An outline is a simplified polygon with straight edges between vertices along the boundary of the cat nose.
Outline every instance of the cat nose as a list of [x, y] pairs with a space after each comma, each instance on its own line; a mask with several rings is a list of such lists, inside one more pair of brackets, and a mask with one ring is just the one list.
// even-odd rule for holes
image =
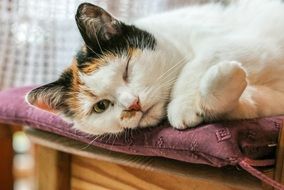
[[138, 98], [134, 100], [128, 108], [128, 110], [135, 111], [141, 111], [142, 108], [141, 107], [140, 103], [139, 98]]

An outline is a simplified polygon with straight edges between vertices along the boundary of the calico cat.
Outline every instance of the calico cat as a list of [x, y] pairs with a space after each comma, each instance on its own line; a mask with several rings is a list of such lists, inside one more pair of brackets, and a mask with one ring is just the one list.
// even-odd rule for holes
[[279, 0], [238, 0], [226, 6], [216, 3], [190, 7], [141, 19], [131, 25], [118, 20], [102, 8], [85, 2], [79, 6], [75, 17], [77, 25], [85, 44], [74, 59], [70, 67], [65, 70], [58, 80], [35, 89], [28, 93], [26, 98], [29, 103], [42, 109], [59, 114], [75, 123], [75, 127], [82, 131], [96, 135], [108, 133], [118, 133], [128, 128], [155, 126], [166, 116], [173, 128], [182, 129], [196, 126], [204, 121], [242, 119], [284, 114], [284, 4]]

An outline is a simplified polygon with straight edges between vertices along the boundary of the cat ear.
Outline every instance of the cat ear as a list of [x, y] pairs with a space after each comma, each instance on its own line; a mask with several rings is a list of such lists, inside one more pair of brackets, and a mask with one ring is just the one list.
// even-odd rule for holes
[[52, 113], [58, 113], [63, 106], [64, 102], [64, 96], [65, 92], [64, 87], [59, 81], [55, 81], [57, 82], [50, 83], [32, 90], [26, 96], [26, 102], [34, 106]]
[[98, 47], [100, 42], [109, 40], [113, 37], [118, 35], [121, 34], [120, 23], [120, 22], [113, 17], [107, 12], [103, 9], [99, 7], [89, 3], [84, 3], [79, 6], [75, 17], [77, 24], [78, 27], [83, 38], [85, 42], [89, 47], [94, 48]]

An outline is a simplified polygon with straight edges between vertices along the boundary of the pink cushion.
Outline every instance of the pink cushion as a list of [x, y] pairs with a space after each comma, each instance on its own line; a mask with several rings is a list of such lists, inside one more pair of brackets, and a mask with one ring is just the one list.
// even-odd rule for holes
[[270, 145], [276, 144], [279, 131], [283, 124], [283, 116], [258, 119], [228, 122], [209, 124], [205, 124], [197, 128], [180, 131], [173, 129], [166, 121], [157, 127], [141, 129], [136, 131], [129, 131], [117, 138], [107, 137], [94, 140], [94, 137], [71, 129], [72, 125], [65, 122], [59, 117], [44, 111], [29, 106], [24, 100], [24, 95], [34, 87], [23, 87], [0, 92], [0, 122], [9, 123], [25, 124], [31, 127], [60, 135], [96, 146], [115, 151], [129, 154], [166, 157], [187, 162], [206, 164], [218, 167], [229, 165], [235, 165], [246, 157], [253, 159], [265, 159], [274, 157], [275, 147]]

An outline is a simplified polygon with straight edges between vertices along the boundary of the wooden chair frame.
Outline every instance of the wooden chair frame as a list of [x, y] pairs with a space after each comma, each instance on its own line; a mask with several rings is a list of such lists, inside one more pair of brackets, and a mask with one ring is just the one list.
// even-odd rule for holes
[[0, 124], [0, 189], [7, 190], [13, 190], [13, 172], [12, 174], [13, 168], [13, 157], [14, 153], [12, 145], [12, 133], [13, 135], [12, 129], [13, 128], [6, 124]]
[[[232, 174], [236, 180], [230, 180], [222, 169], [208, 167], [208, 171], [204, 171], [206, 167], [195, 165], [191, 166], [171, 160], [156, 158], [151, 158], [151, 164], [149, 164], [149, 158], [130, 156], [88, 146], [82, 143], [73, 141], [64, 137], [32, 129], [29, 129], [25, 131], [35, 145], [35, 156], [36, 190], [59, 190], [80, 189], [91, 187], [84, 181], [80, 181], [80, 172], [76, 173], [80, 163], [86, 163], [99, 165], [110, 170], [117, 170], [117, 172], [124, 170], [131, 172], [152, 183], [143, 182], [147, 189], [156, 183], [161, 183], [158, 176], [167, 179], [175, 179], [172, 181], [179, 182], [179, 189], [189, 188], [189, 185], [203, 189], [216, 186], [219, 190], [232, 189], [255, 189], [260, 189], [271, 190], [272, 188], [264, 184], [256, 186], [257, 180], [246, 176], [242, 179], [249, 179], [245, 182], [239, 180], [237, 174]], [[0, 127], [0, 189], [13, 190], [13, 154], [12, 143], [13, 127], [6, 124], [1, 124]], [[279, 140], [277, 152], [277, 159], [275, 168], [266, 173], [279, 182], [284, 183], [284, 129], [279, 135]], [[127, 187], [127, 184], [113, 181], [112, 176], [109, 180], [101, 181], [94, 181], [94, 184], [99, 183], [103, 183], [97, 186], [91, 184], [98, 189], [105, 189], [102, 185], [108, 184], [112, 181], [123, 186]], [[100, 175], [90, 171], [90, 175]], [[133, 160], [139, 159], [139, 163]], [[242, 186], [243, 182], [248, 183]], [[133, 168], [137, 168], [136, 173]], [[146, 175], [153, 176], [148, 178]], [[138, 185], [136, 184], [139, 188], [144, 189]], [[121, 180], [120, 176], [116, 177]], [[214, 173], [213, 177], [210, 173]], [[218, 181], [223, 183], [218, 184]]]

